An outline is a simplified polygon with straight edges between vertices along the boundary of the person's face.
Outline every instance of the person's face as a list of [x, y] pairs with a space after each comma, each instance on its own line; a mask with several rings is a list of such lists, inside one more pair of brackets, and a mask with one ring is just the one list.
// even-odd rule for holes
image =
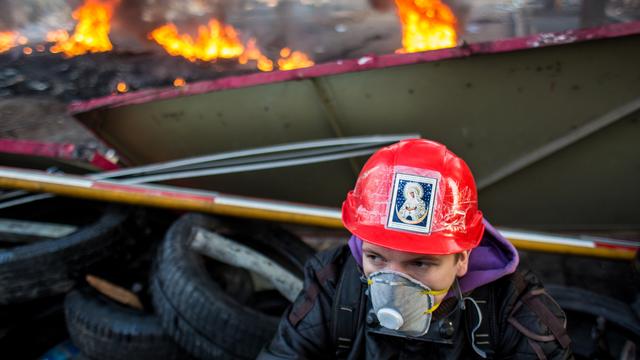
[[[461, 253], [457, 259], [455, 254], [443, 255], [429, 255], [405, 252], [394, 250], [369, 243], [363, 241], [363, 269], [366, 276], [374, 272], [384, 270], [389, 270], [404, 273], [423, 283], [433, 290], [441, 290], [451, 287], [456, 277], [460, 277], [466, 274], [468, 267], [468, 260], [470, 251], [465, 251]], [[442, 301], [446, 294], [435, 296], [436, 303]]]

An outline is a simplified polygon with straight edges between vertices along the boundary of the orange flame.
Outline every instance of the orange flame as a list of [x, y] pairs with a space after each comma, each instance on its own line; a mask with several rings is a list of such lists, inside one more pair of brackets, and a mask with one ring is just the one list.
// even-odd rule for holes
[[259, 70], [265, 72], [272, 71], [274, 66], [272, 61], [267, 57], [258, 49], [255, 38], [250, 38], [247, 43], [244, 51], [242, 55], [237, 59], [240, 64], [247, 64], [249, 60], [256, 61], [256, 65]]
[[182, 87], [186, 85], [186, 80], [183, 78], [182, 77], [178, 77], [173, 81], [173, 85], [176, 87]]
[[449, 7], [440, 0], [395, 0], [402, 25], [402, 42], [403, 48], [395, 51], [399, 53], [407, 53], [439, 49], [444, 48], [455, 47], [457, 43], [456, 25], [457, 21], [455, 16]]
[[0, 53], [1, 53], [5, 52], [18, 45], [18, 41], [20, 37], [20, 35], [16, 32], [12, 31], [8, 31], [6, 32], [0, 32]]
[[[160, 45], [170, 54], [174, 56], [181, 56], [193, 62], [197, 60], [206, 61], [214, 61], [219, 58], [236, 59], [241, 64], [247, 64], [251, 61], [255, 61], [256, 67], [261, 71], [272, 71], [275, 66], [274, 61], [262, 53], [258, 46], [255, 38], [250, 38], [245, 45], [240, 41], [238, 33], [233, 26], [225, 24], [216, 19], [211, 19], [207, 26], [199, 26], [198, 31], [198, 37], [194, 40], [190, 34], [181, 34], [174, 23], [166, 24], [155, 29], [149, 34], [149, 38], [153, 40]], [[299, 51], [292, 51], [288, 48], [283, 48], [281, 52], [281, 58], [276, 62], [280, 70], [290, 70], [314, 65], [307, 55]]]
[[180, 34], [176, 26], [171, 23], [167, 24], [155, 29], [148, 36], [162, 46], [170, 54], [174, 56], [182, 56], [191, 61], [199, 60], [206, 61], [211, 61], [220, 58], [235, 58], [241, 55], [244, 51], [244, 47], [239, 39], [236, 31], [231, 25], [227, 25], [215, 19], [211, 19], [207, 26], [199, 26], [198, 31], [198, 37], [194, 40], [189, 34]]
[[69, 37], [69, 33], [65, 30], [59, 29], [57, 30], [49, 31], [46, 35], [46, 41], [55, 43], [60, 42], [67, 41]]
[[284, 47], [280, 52], [280, 58], [277, 62], [280, 70], [289, 70], [308, 67], [313, 66], [314, 62], [304, 53], [299, 51], [293, 51], [289, 48]]
[[121, 81], [122, 82], [118, 82], [116, 86], [116, 90], [120, 93], [124, 93], [128, 91], [128, 86], [125, 82]]
[[49, 49], [53, 53], [59, 53], [61, 52], [70, 57], [84, 54], [88, 52], [94, 53], [108, 51], [112, 49], [112, 45], [109, 38], [110, 22], [113, 13], [113, 9], [117, 1], [85, 0], [84, 4], [73, 12], [72, 17], [78, 21], [75, 27], [73, 35], [70, 36], [65, 30], [55, 30], [47, 34], [47, 40], [56, 43]]

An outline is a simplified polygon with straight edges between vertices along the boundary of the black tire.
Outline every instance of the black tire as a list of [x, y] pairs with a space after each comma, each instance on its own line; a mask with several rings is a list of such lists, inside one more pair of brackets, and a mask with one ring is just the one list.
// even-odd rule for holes
[[611, 358], [620, 358], [626, 343], [632, 343], [637, 347], [640, 343], [640, 322], [627, 304], [615, 299], [583, 289], [556, 285], [547, 285], [546, 289], [565, 311], [567, 315], [567, 329], [572, 341], [571, 347], [576, 359]]
[[222, 220], [197, 214], [187, 214], [174, 223], [167, 233], [157, 256], [151, 283], [153, 303], [164, 328], [182, 347], [196, 357], [204, 359], [254, 359], [262, 348], [274, 335], [280, 316], [266, 314], [239, 302], [237, 298], [226, 293], [222, 286], [211, 277], [207, 271], [204, 257], [190, 248], [191, 237], [194, 227], [202, 227], [225, 236], [268, 256], [271, 261], [276, 262], [302, 280], [304, 261], [313, 254], [313, 250], [293, 235], [269, 225], [250, 225], [246, 220], [242, 221]]
[[[0, 304], [16, 303], [47, 296], [61, 294], [70, 290], [85, 270], [110, 254], [124, 234], [123, 225], [127, 216], [127, 209], [117, 206], [88, 203], [87, 207], [98, 214], [92, 223], [81, 225], [76, 232], [60, 238], [50, 239], [8, 248], [0, 248]], [[54, 210], [59, 216], [64, 215], [67, 209], [62, 208]], [[74, 217], [72, 212], [68, 217]]]
[[640, 321], [628, 305], [620, 301], [604, 295], [594, 293], [590, 291], [579, 288], [555, 285], [549, 285], [545, 287], [549, 293], [559, 304], [563, 309], [602, 317], [640, 338]]
[[154, 314], [127, 307], [107, 298], [91, 289], [86, 288], [73, 291], [66, 296], [64, 307], [67, 326], [72, 341], [86, 357], [97, 360], [145, 359], [182, 359], [189, 358], [170, 337], [166, 335]]

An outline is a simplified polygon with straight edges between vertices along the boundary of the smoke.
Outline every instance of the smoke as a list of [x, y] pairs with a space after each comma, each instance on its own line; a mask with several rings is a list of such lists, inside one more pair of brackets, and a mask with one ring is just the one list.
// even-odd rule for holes
[[0, 0], [0, 31], [17, 30], [23, 35], [31, 39], [38, 41], [43, 41], [48, 30], [63, 28], [69, 29], [73, 27], [73, 21], [71, 14], [74, 8], [80, 4], [80, 1], [52, 0]]

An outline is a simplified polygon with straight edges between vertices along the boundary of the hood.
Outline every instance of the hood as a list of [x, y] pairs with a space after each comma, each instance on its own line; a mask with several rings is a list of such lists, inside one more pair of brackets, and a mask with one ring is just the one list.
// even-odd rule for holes
[[[513, 245], [505, 238], [485, 219], [484, 221], [485, 231], [479, 246], [472, 250], [469, 260], [469, 265], [467, 274], [459, 279], [460, 286], [463, 293], [469, 292], [476, 288], [496, 280], [501, 277], [514, 272], [519, 262], [519, 256], [517, 251]], [[351, 252], [361, 269], [362, 267], [362, 240], [355, 236], [352, 236], [348, 243]]]

